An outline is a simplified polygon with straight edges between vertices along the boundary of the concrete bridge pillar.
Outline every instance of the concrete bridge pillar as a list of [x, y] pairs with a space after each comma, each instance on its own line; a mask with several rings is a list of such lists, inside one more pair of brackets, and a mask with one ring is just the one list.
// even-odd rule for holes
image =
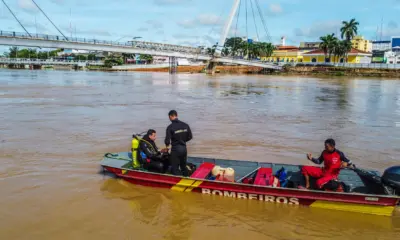
[[169, 73], [171, 74], [175, 74], [177, 71], [177, 61], [176, 57], [169, 57]]
[[217, 63], [210, 61], [209, 62], [206, 67], [206, 74], [214, 75], [215, 74], [216, 66], [217, 68]]

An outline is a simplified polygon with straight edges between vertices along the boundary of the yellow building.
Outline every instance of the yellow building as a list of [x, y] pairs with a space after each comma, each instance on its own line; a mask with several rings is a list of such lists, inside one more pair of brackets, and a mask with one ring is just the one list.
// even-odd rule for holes
[[366, 52], [372, 52], [372, 42], [371, 42], [368, 40], [364, 39], [364, 37], [360, 36], [356, 36], [351, 40], [352, 46], [352, 47], [358, 50]]
[[[330, 62], [341, 63], [345, 62], [343, 58], [335, 58], [331, 55], [331, 59], [325, 59], [325, 55], [323, 50], [318, 49], [318, 50], [311, 51], [303, 54], [303, 62], [306, 63], [323, 63]], [[352, 49], [348, 54], [347, 59], [347, 63], [371, 63], [371, 59], [373, 53], [361, 51], [353, 48]]]
[[302, 62], [303, 57], [302, 55], [303, 51], [300, 51], [298, 47], [290, 46], [278, 46], [277, 48], [270, 57], [261, 57], [262, 62], [263, 61], [270, 62]]

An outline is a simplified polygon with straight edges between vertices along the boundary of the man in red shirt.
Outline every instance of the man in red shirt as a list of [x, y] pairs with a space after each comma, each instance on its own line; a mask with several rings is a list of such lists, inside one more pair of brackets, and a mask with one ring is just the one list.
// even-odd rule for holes
[[351, 165], [352, 164], [350, 160], [346, 158], [344, 154], [340, 151], [335, 148], [335, 141], [332, 139], [327, 139], [325, 142], [325, 150], [321, 154], [319, 158], [313, 158], [311, 153], [307, 154], [308, 159], [316, 164], [320, 164], [324, 161], [324, 166], [323, 168], [311, 166], [303, 166], [301, 171], [305, 178], [306, 182], [306, 188], [309, 189], [310, 187], [310, 181], [309, 176], [317, 178], [316, 182], [317, 188], [322, 189], [324, 185], [330, 181], [330, 180], [337, 179], [341, 169]]

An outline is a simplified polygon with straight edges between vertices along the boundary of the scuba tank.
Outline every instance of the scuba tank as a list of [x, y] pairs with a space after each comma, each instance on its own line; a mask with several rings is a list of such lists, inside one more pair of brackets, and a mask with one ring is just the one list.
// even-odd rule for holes
[[132, 149], [131, 147], [132, 155], [132, 163], [134, 168], [140, 168], [141, 166], [141, 165], [138, 158], [138, 151], [140, 140], [139, 135], [133, 135], [132, 138]]

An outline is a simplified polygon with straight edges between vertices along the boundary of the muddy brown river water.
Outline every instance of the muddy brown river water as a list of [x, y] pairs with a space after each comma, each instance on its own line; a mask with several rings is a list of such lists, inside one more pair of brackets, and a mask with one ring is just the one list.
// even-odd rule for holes
[[189, 144], [189, 155], [234, 159], [307, 164], [306, 153], [320, 154], [325, 138], [333, 137], [342, 151], [359, 166], [380, 170], [400, 163], [400, 80], [263, 76], [246, 76], [187, 74], [172, 76], [165, 73], [119, 73], [52, 71], [0, 70], [0, 239], [308, 239], [400, 239], [400, 219], [307, 208], [197, 194], [187, 194], [137, 186], [99, 174], [99, 161], [106, 152], [129, 151], [132, 133], [154, 128], [159, 132], [158, 146], [162, 146], [165, 129], [169, 123], [167, 114], [170, 109], [176, 109], [182, 120], [190, 124], [195, 138]]

